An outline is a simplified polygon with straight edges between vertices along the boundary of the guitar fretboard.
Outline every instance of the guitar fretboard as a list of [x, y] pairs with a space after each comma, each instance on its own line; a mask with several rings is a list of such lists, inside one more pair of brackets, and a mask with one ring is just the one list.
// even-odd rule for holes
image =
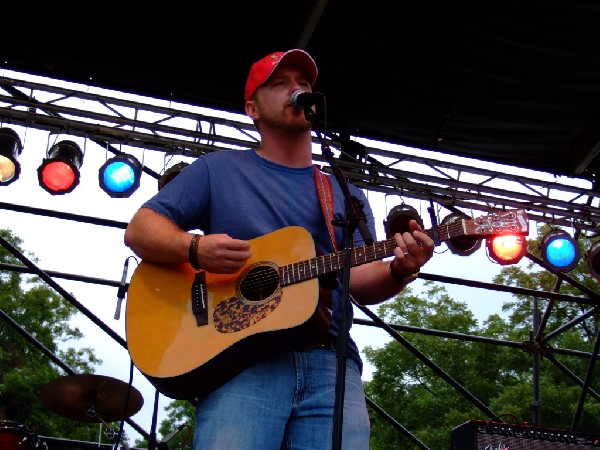
[[[287, 265], [280, 268], [280, 283], [282, 287], [288, 285], [303, 281], [340, 270], [344, 267], [344, 252], [337, 252], [320, 256], [307, 260]], [[354, 248], [351, 255], [351, 265], [352, 267], [364, 264], [391, 256], [397, 244], [393, 238], [389, 240], [378, 242], [368, 246], [362, 246]]]
[[[344, 267], [344, 252], [342, 251], [320, 256], [307, 260], [287, 265], [280, 268], [280, 282], [282, 287], [288, 285], [300, 282], [333, 272], [340, 270]], [[351, 267], [357, 266], [392, 256], [397, 245], [394, 238], [368, 245], [360, 246], [353, 249], [351, 256]], [[459, 221], [446, 225], [442, 225], [437, 228], [440, 235], [440, 241], [446, 240], [466, 234], [463, 221]], [[423, 232], [433, 239], [433, 230], [430, 229]]]

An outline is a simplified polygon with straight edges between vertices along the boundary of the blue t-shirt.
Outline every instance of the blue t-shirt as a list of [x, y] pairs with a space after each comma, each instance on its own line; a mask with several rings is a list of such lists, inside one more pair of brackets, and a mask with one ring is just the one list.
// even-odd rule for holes
[[[184, 230], [200, 230], [206, 234], [223, 233], [238, 239], [249, 240], [287, 226], [302, 226], [309, 231], [319, 249], [326, 253], [334, 251], [319, 200], [312, 166], [304, 168], [291, 168], [272, 163], [258, 156], [254, 150], [231, 150], [211, 153], [198, 158], [148, 201], [143, 206], [167, 217]], [[343, 218], [345, 214], [345, 203], [342, 191], [335, 179], [331, 177], [334, 209], [336, 218]], [[364, 210], [371, 233], [375, 237], [373, 214], [364, 193], [351, 184], [349, 192], [364, 203]], [[333, 294], [333, 320], [331, 334], [336, 335], [336, 325], [340, 310], [341, 287], [338, 288]], [[355, 343], [351, 340], [349, 355], [361, 365], [361, 360]], [[342, 229], [336, 226], [336, 244], [339, 250], [343, 243]], [[362, 237], [357, 231], [354, 236], [354, 245], [363, 245]], [[349, 310], [351, 324], [352, 310], [350, 305]]]

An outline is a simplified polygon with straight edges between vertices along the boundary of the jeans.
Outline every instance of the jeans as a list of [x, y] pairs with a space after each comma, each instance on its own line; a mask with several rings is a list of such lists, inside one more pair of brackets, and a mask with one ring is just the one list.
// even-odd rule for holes
[[[329, 348], [314, 348], [306, 351], [281, 353], [253, 365], [230, 381], [199, 401], [196, 411], [196, 428], [194, 438], [194, 450], [301, 450], [326, 450], [332, 448], [333, 419], [335, 399], [336, 369], [336, 351]], [[342, 448], [349, 450], [365, 450], [369, 448], [369, 437], [370, 427], [361, 378], [356, 362], [348, 358], [347, 362], [342, 434]]]

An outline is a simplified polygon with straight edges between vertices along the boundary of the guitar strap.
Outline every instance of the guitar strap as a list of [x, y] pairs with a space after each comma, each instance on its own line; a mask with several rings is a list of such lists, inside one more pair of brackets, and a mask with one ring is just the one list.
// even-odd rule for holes
[[333, 222], [334, 217], [333, 198], [331, 182], [328, 176], [320, 171], [318, 167], [314, 165], [315, 182], [319, 199], [324, 217], [332, 242], [334, 250], [337, 252], [335, 233]]
[[[320, 289], [319, 301], [315, 312], [311, 318], [304, 324], [304, 328], [308, 333], [312, 340], [311, 346], [317, 345], [326, 347], [331, 345], [331, 338], [329, 333], [332, 319], [330, 294], [325, 294], [325, 291], [330, 291], [336, 287], [338, 283], [334, 273], [320, 278], [319, 283]], [[334, 215], [332, 188], [330, 178], [325, 174], [315, 165], [314, 170], [315, 183], [323, 215], [329, 232], [333, 247], [335, 252], [337, 252], [337, 248], [335, 236], [335, 231], [333, 223]]]

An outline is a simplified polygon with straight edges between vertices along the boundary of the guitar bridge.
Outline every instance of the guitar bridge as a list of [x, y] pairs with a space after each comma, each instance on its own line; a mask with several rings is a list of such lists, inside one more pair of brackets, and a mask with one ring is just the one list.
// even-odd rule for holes
[[206, 282], [205, 271], [196, 272], [193, 285], [192, 286], [191, 298], [192, 304], [192, 311], [196, 319], [196, 322], [198, 326], [208, 325], [208, 313], [207, 308], [208, 294], [206, 286]]

